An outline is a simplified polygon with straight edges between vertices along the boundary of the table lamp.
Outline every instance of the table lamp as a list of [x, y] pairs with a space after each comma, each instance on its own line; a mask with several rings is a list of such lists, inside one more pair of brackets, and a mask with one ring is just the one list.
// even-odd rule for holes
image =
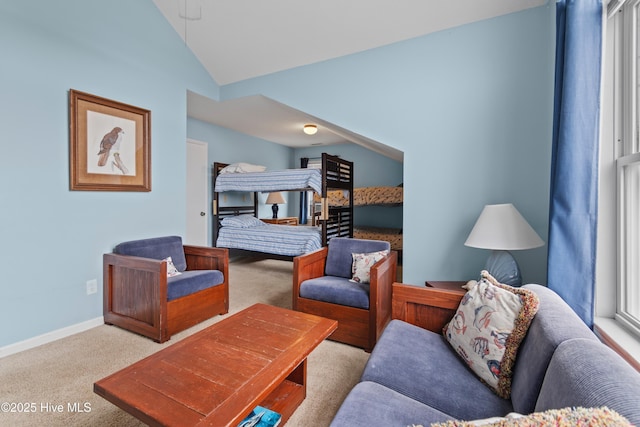
[[271, 192], [273, 193], [269, 193], [265, 203], [268, 204], [272, 204], [273, 219], [277, 219], [278, 209], [278, 204], [282, 204], [286, 203], [281, 193], [279, 192]]
[[544, 242], [535, 231], [513, 205], [509, 204], [486, 205], [480, 215], [466, 241], [465, 246], [493, 250], [486, 263], [485, 268], [498, 282], [514, 286], [521, 286], [522, 279], [519, 267], [516, 261], [509, 251], [529, 249], [542, 246]]

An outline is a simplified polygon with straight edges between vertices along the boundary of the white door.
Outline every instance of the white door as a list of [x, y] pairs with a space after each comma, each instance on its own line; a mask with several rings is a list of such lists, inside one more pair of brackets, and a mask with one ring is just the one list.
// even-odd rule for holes
[[208, 201], [208, 180], [209, 176], [208, 161], [208, 145], [202, 142], [191, 140], [187, 140], [187, 159], [186, 182], [186, 228], [185, 243], [192, 245], [208, 246], [208, 235], [210, 213], [207, 209]]

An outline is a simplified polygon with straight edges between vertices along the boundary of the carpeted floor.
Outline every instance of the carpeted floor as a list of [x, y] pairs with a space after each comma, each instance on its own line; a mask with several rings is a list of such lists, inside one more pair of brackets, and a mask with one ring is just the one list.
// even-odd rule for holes
[[[95, 394], [92, 387], [94, 382], [193, 333], [226, 317], [216, 317], [174, 336], [166, 343], [160, 344], [113, 326], [104, 325], [39, 347], [0, 359], [0, 426], [140, 426], [144, 424]], [[363, 350], [326, 340], [309, 356], [307, 397], [286, 425], [291, 426], [327, 426], [348, 392], [358, 381], [369, 355]], [[233, 259], [230, 265], [230, 315], [258, 301], [291, 309], [292, 265], [291, 261], [263, 260], [248, 257]], [[6, 412], [7, 404], [15, 412]]]

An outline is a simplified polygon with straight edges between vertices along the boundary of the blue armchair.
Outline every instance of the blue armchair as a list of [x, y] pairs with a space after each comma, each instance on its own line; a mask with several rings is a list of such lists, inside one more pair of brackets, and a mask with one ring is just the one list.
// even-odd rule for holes
[[[396, 280], [397, 260], [397, 253], [390, 250], [390, 244], [384, 241], [334, 237], [329, 242], [328, 247], [294, 258], [293, 277], [293, 309], [333, 319], [338, 321], [338, 328], [329, 339], [353, 345], [371, 351], [377, 340], [391, 318], [391, 296], [392, 284]], [[368, 269], [370, 276], [369, 283], [353, 281], [354, 254], [368, 254], [381, 251], [388, 251], [387, 255], [383, 257]]]
[[228, 271], [228, 249], [184, 245], [178, 235], [125, 242], [117, 245], [112, 253], [103, 255], [104, 295], [104, 323], [115, 325], [150, 338], [158, 342], [164, 342], [174, 334], [216, 315], [227, 313], [229, 304]]

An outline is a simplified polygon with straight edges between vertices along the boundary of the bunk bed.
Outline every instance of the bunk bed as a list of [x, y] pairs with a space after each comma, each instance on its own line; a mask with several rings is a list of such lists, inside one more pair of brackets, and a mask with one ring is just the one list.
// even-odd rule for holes
[[[321, 170], [308, 168], [267, 171], [225, 173], [232, 165], [216, 162], [213, 166], [213, 193], [214, 229], [213, 241], [215, 246], [287, 257], [291, 257], [303, 254], [327, 245], [328, 241], [334, 237], [353, 237], [353, 162], [323, 153]], [[258, 219], [258, 192], [293, 191], [299, 192], [312, 191], [318, 195], [321, 207], [317, 221], [311, 226], [298, 226], [267, 224]], [[252, 192], [252, 203], [226, 207], [221, 203], [221, 193], [230, 192]], [[328, 202], [327, 194], [334, 189], [348, 193], [347, 202], [337, 206]]]
[[[403, 206], [403, 185], [397, 186], [380, 186], [362, 187], [354, 188], [353, 193], [353, 199], [352, 203], [354, 207], [372, 206], [391, 207], [399, 207]], [[379, 227], [359, 225], [354, 225], [353, 237], [362, 239], [387, 241], [391, 244], [391, 249], [398, 252], [399, 259], [401, 261], [403, 245], [403, 236], [401, 228]], [[340, 206], [345, 205], [349, 202], [347, 193], [339, 190], [332, 190], [327, 193], [327, 200], [331, 205]], [[314, 201], [320, 203], [320, 198], [314, 195]], [[314, 217], [319, 217], [319, 213], [315, 213]]]
[[[354, 207], [365, 206], [385, 206], [394, 207], [403, 205], [403, 186], [373, 186], [371, 187], [362, 187], [354, 188], [353, 193], [353, 201], [352, 203]], [[328, 191], [327, 198], [330, 204], [336, 206], [342, 206], [349, 204], [348, 193], [338, 190]], [[314, 201], [320, 202], [319, 196], [314, 196]]]

